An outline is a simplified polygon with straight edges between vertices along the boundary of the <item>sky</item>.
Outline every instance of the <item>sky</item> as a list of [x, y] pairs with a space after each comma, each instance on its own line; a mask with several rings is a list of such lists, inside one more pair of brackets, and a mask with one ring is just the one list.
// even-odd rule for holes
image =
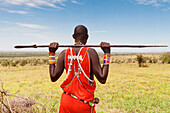
[[[0, 51], [48, 51], [48, 48], [28, 49], [15, 49], [14, 46], [17, 45], [45, 44], [49, 44], [52, 42], [57, 42], [60, 44], [75, 44], [72, 36], [74, 28], [78, 25], [83, 25], [87, 27], [89, 31], [89, 38], [87, 44], [93, 44], [98, 45], [101, 41], [108, 42], [113, 45], [123, 44], [144, 45], [166, 45], [170, 46], [170, 0], [0, 0]], [[146, 48], [142, 49], [122, 48], [112, 48], [112, 52], [170, 52], [170, 47], [166, 48]], [[63, 48], [59, 48], [60, 52]], [[97, 50], [100, 51], [99, 47]]]

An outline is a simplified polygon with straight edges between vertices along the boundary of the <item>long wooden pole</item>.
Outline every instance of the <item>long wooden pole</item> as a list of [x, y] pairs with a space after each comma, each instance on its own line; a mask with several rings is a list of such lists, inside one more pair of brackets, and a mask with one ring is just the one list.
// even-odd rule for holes
[[[110, 47], [123, 47], [134, 48], [138, 48], [153, 47], [169, 47], [166, 45], [110, 45]], [[34, 44], [36, 45], [32, 45], [24, 46], [22, 45], [14, 46], [14, 48], [34, 48], [45, 47], [49, 47], [49, 45], [38, 45]], [[101, 45], [58, 45], [58, 47], [101, 47]]]

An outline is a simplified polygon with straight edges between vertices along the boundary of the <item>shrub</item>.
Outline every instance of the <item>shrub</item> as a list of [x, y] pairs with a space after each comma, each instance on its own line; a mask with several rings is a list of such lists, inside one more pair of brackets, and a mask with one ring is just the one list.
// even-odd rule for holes
[[152, 61], [153, 63], [157, 63], [158, 60], [155, 58], [153, 58]]
[[10, 66], [10, 65], [9, 61], [4, 61], [0, 64], [5, 67]]
[[20, 66], [25, 66], [27, 64], [27, 60], [21, 60], [20, 62]]
[[12, 61], [11, 66], [16, 67], [17, 64], [14, 62], [13, 63]]
[[48, 64], [49, 62], [49, 60], [47, 59], [43, 59], [43, 64]]
[[132, 63], [136, 63], [136, 59], [134, 59], [133, 58]]
[[142, 65], [143, 60], [144, 60], [142, 55], [137, 55], [138, 66], [141, 67]]
[[125, 60], [122, 60], [121, 63], [125, 63]]
[[149, 61], [149, 63], [153, 63], [151, 58]]
[[32, 66], [36, 66], [38, 64], [38, 60], [35, 59], [34, 61], [33, 59]]
[[122, 62], [118, 59], [116, 59], [115, 62], [116, 63], [120, 64]]
[[39, 59], [35, 59], [31, 61], [31, 66], [35, 66], [39, 63]]
[[143, 62], [141, 63], [147, 63], [149, 61], [150, 63], [150, 58], [148, 57], [143, 57]]
[[20, 63], [20, 60], [17, 60], [15, 61], [16, 65]]
[[162, 63], [166, 63], [170, 64], [170, 52], [166, 52], [168, 53], [164, 53], [161, 59], [162, 61]]

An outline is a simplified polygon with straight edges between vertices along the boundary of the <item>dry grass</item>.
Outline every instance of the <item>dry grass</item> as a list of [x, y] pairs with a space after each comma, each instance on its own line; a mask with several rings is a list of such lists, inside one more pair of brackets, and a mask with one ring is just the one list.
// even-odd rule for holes
[[[166, 64], [149, 64], [148, 63], [149, 67], [145, 67], [139, 68], [136, 63], [125, 64], [127, 63], [121, 64], [114, 64], [116, 63], [110, 65], [110, 69], [109, 76], [105, 85], [98, 83], [97, 81], [97, 88], [95, 94], [96, 97], [100, 98], [100, 103], [96, 106], [96, 110], [98, 113], [129, 112], [156, 112], [160, 113], [164, 112], [166, 113], [170, 112], [170, 80], [170, 65]], [[4, 67], [0, 66], [0, 78], [4, 83], [4, 89], [10, 89], [9, 92], [14, 93], [19, 90], [21, 91], [16, 94], [22, 97], [27, 97], [27, 98], [35, 100], [35, 102], [39, 103], [43, 106], [37, 105], [35, 106], [39, 108], [39, 112], [48, 112], [52, 113], [54, 112], [58, 112], [60, 101], [60, 97], [62, 93], [62, 88], [61, 90], [60, 85], [67, 75], [64, 73], [57, 82], [53, 83], [50, 80], [48, 69], [48, 65], [43, 65], [33, 66], [27, 65], [23, 67], [19, 66], [15, 67]], [[46, 109], [44, 111], [42, 106]], [[13, 103], [21, 102], [18, 101]]]

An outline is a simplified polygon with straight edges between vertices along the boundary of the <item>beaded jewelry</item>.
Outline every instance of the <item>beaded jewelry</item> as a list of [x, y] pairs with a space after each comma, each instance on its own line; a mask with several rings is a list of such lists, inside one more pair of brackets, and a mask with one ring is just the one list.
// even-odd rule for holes
[[49, 64], [55, 64], [55, 55], [56, 53], [49, 52]]
[[76, 44], [85, 45], [80, 41], [76, 42], [74, 43]]
[[104, 56], [103, 65], [109, 65], [110, 61], [110, 53], [104, 53]]

